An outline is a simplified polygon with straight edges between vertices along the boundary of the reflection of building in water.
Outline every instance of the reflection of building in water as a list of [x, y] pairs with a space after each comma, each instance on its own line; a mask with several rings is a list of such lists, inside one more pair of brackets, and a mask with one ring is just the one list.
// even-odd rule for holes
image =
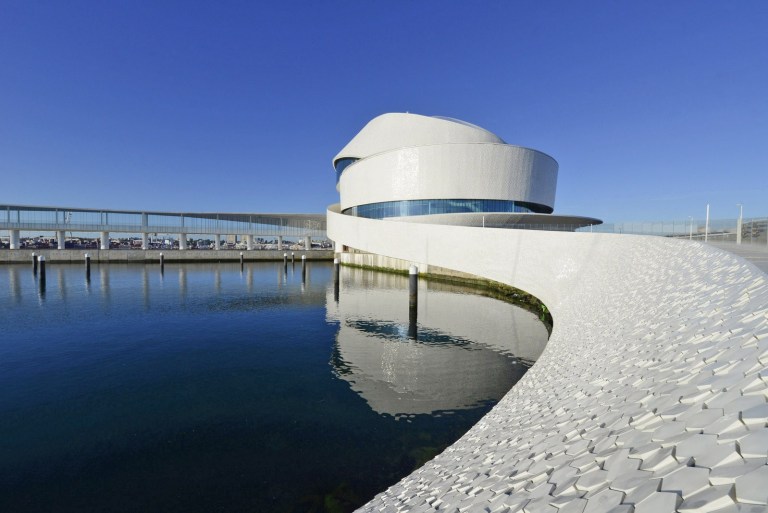
[[[534, 315], [509, 303], [473, 294], [450, 292], [456, 288], [424, 283], [419, 295], [418, 340], [408, 340], [408, 302], [407, 281], [405, 277], [344, 268], [342, 272], [342, 287], [338, 303], [334, 302], [329, 288], [327, 304], [329, 320], [338, 320], [340, 325], [332, 364], [338, 376], [349, 382], [353, 390], [361, 395], [376, 412], [390, 414], [411, 414], [470, 408], [502, 397], [523, 374], [526, 368], [517, 362], [518, 358], [530, 362], [539, 356], [547, 340], [547, 331]], [[348, 285], [353, 274], [360, 276], [365, 284], [360, 288]]]

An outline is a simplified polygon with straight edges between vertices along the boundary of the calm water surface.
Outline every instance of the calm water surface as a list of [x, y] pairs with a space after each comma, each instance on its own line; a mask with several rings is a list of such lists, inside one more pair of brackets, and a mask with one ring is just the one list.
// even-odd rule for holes
[[93, 265], [90, 283], [86, 282], [82, 266], [48, 264], [45, 292], [28, 266], [0, 266], [0, 511], [323, 512], [351, 511], [444, 449], [477, 421], [514, 384], [543, 349], [548, 333], [533, 315], [510, 304], [448, 286], [421, 283], [418, 323], [409, 318], [407, 278], [343, 268], [339, 293], [335, 293], [331, 264], [310, 263], [303, 283], [300, 263], [284, 272], [282, 263], [224, 264], [167, 264], [162, 275], [157, 265]]

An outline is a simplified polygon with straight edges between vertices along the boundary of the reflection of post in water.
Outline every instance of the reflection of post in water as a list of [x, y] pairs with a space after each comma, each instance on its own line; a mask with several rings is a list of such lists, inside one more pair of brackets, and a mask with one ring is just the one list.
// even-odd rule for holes
[[17, 268], [13, 265], [8, 266], [9, 280], [10, 289], [11, 293], [14, 303], [20, 303], [22, 298], [21, 289], [21, 284], [20, 282]]
[[253, 292], [253, 271], [252, 267], [249, 267], [246, 272], [246, 277], [247, 289], [249, 294]]
[[221, 272], [219, 267], [217, 266], [214, 271], [214, 285], [216, 294], [219, 295], [221, 292]]
[[340, 280], [340, 263], [338, 258], [334, 258], [334, 300], [337, 304], [339, 302]]
[[183, 299], [187, 296], [187, 281], [186, 270], [183, 264], [179, 266], [179, 273], [178, 277], [179, 281], [179, 287], [180, 297]]
[[66, 290], [65, 275], [61, 266], [56, 268], [57, 275], [57, 279], [60, 297], [62, 301], [66, 300]]
[[409, 315], [408, 338], [413, 340], [417, 340], [417, 328], [418, 306], [418, 266], [411, 266], [409, 270]]
[[102, 294], [105, 299], [105, 302], [108, 302], [110, 294], [110, 290], [109, 275], [108, 266], [101, 262], [98, 266], [99, 270], [101, 290]]
[[149, 275], [148, 270], [145, 264], [142, 269], [142, 286], [144, 306], [145, 311], [149, 310], [150, 303], [149, 298], [149, 288], [150, 290], [149, 281]]

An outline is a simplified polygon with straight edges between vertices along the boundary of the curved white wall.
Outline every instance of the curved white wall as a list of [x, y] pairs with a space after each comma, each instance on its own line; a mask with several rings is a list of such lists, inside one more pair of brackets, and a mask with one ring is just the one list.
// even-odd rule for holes
[[455, 143], [437, 145], [402, 148], [377, 154], [354, 163], [345, 170], [340, 179], [339, 186], [342, 210], [358, 205], [391, 201], [426, 199], [483, 199], [523, 201], [540, 204], [552, 208], [554, 205], [558, 166], [554, 159], [538, 151], [509, 145], [497, 144]]
[[540, 360], [488, 415], [445, 452], [374, 499], [362, 511], [608, 511], [617, 505], [629, 512], [708, 511], [765, 511], [768, 500], [768, 427], [768, 276], [738, 257], [699, 243], [651, 237], [490, 229], [370, 220], [341, 215], [333, 207], [328, 213], [328, 235], [338, 243], [372, 253], [467, 272], [521, 288], [539, 297], [551, 309], [555, 330]]
[[502, 139], [487, 130], [467, 123], [440, 118], [407, 113], [386, 113], [375, 118], [368, 122], [354, 138], [334, 157], [333, 161], [343, 158], [361, 158], [397, 148], [416, 146], [422, 146], [455, 142], [476, 143], [505, 143]]

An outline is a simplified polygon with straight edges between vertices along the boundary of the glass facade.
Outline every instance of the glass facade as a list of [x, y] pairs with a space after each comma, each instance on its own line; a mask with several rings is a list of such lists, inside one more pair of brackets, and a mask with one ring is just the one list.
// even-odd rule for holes
[[341, 175], [346, 168], [350, 165], [360, 159], [356, 158], [341, 158], [335, 162], [336, 178], [337, 185]]
[[424, 215], [458, 213], [551, 213], [551, 209], [538, 204], [505, 200], [449, 199], [433, 199], [431, 200], [410, 200], [385, 202], [356, 206], [343, 211], [344, 214], [360, 217], [379, 219], [391, 217], [400, 217]]

